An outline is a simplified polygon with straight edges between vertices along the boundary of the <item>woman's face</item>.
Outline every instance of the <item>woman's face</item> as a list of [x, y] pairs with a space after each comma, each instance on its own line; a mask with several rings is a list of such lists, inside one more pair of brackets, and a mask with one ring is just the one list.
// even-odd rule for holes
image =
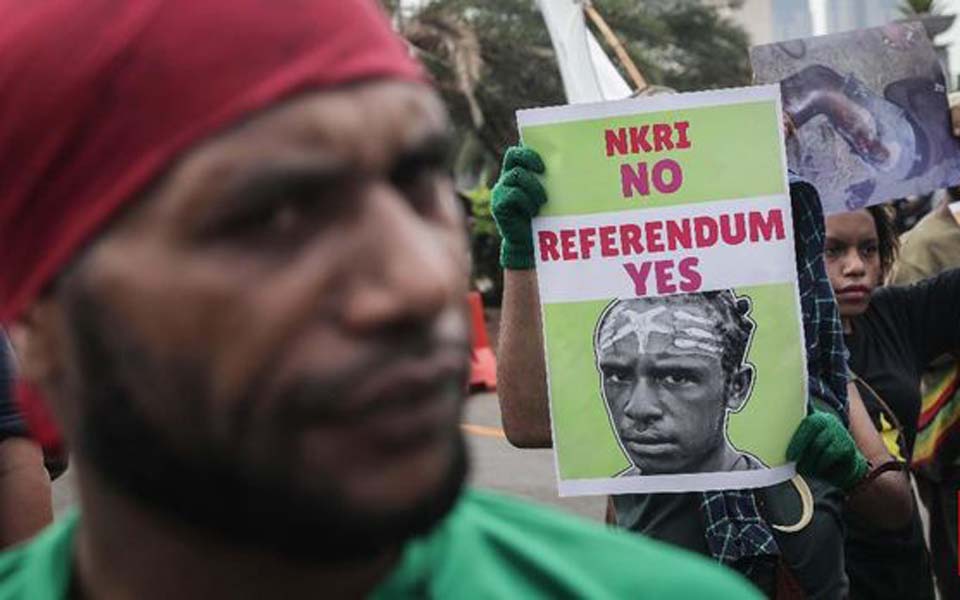
[[825, 262], [830, 281], [837, 300], [841, 317], [848, 318], [862, 314], [868, 307], [872, 292], [881, 283], [882, 273], [877, 230], [873, 219], [867, 209], [854, 212], [833, 215], [826, 218]]

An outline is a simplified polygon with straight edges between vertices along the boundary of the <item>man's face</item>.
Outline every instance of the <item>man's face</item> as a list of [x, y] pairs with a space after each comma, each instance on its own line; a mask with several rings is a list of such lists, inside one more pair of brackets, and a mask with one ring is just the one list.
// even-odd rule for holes
[[463, 444], [458, 426], [469, 348], [464, 306], [467, 258], [461, 218], [443, 162], [447, 125], [441, 103], [427, 87], [410, 84], [377, 82], [299, 97], [191, 150], [143, 201], [102, 235], [60, 287], [72, 349], [62, 394], [66, 425], [81, 454], [108, 481], [203, 524], [223, 520], [220, 528], [263, 544], [314, 543], [316, 548], [291, 548], [350, 556], [350, 544], [383, 546], [378, 535], [408, 535], [404, 528], [423, 529], [452, 504], [464, 476]]
[[727, 408], [726, 379], [722, 365], [723, 341], [717, 332], [717, 315], [696, 303], [670, 304], [653, 301], [632, 302], [619, 305], [607, 317], [602, 327], [597, 351], [604, 392], [617, 432], [630, 459], [644, 474], [697, 472], [702, 462], [725, 444], [723, 426]]

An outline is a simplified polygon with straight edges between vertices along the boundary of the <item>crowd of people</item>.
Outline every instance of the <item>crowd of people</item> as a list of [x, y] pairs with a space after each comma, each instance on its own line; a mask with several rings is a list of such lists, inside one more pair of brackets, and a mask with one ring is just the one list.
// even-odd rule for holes
[[[279, 8], [262, 0], [0, 0], [0, 285], [0, 529], [0, 598], [276, 598], [321, 596], [399, 598], [935, 598], [960, 598], [956, 548], [960, 361], [960, 226], [946, 201], [901, 238], [888, 208], [878, 206], [824, 217], [815, 186], [796, 177], [790, 183], [809, 393], [807, 411], [786, 452], [801, 477], [765, 489], [686, 493], [628, 494], [610, 497], [606, 524], [590, 523], [512, 498], [464, 487], [469, 462], [460, 424], [470, 346], [465, 302], [469, 265], [461, 207], [445, 164], [449, 125], [440, 96], [372, 0], [302, 0]], [[609, 306], [598, 323], [594, 345], [610, 418], [635, 467], [647, 470], [640, 423], [683, 439], [684, 471], [747, 470], [763, 466], [726, 443], [723, 415], [740, 407], [755, 375], [745, 360], [751, 305], [730, 289], [692, 295], [624, 300]], [[546, 166], [535, 151], [523, 145], [508, 149], [491, 205], [503, 243], [504, 293], [498, 359], [502, 427], [520, 449], [552, 445], [531, 221], [549, 200], [541, 180]], [[685, 318], [703, 325], [701, 379], [715, 382], [679, 411], [650, 357], [673, 352]], [[79, 507], [53, 520], [50, 479], [65, 467], [58, 450], [46, 456], [35, 440], [40, 399], [63, 434], [79, 490]], [[660, 337], [625, 343], [622, 331], [636, 312], [652, 309], [673, 315]], [[929, 546], [925, 539], [911, 476], [930, 514]]]

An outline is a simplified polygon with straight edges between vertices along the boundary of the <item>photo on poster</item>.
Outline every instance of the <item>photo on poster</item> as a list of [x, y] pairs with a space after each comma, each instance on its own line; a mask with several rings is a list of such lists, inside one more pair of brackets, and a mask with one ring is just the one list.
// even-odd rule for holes
[[786, 140], [789, 167], [817, 187], [826, 213], [855, 210], [881, 202], [929, 193], [960, 182], [960, 142], [952, 135], [943, 70], [931, 43], [920, 22], [893, 23], [880, 27], [751, 47], [750, 56], [757, 83], [780, 83], [787, 125], [794, 133]]
[[758, 458], [735, 447], [727, 434], [728, 416], [743, 409], [750, 399], [756, 376], [755, 366], [748, 361], [748, 350], [758, 324], [751, 318], [752, 300], [728, 289], [705, 292], [615, 300], [602, 312], [596, 326], [594, 348], [600, 380], [600, 393], [623, 453], [631, 464], [617, 476], [735, 471], [767, 468]]
[[[789, 479], [796, 470], [784, 457], [790, 438], [806, 411], [806, 368], [778, 87], [758, 87], [519, 111], [518, 118], [523, 143], [540, 153], [547, 170], [541, 180], [550, 199], [532, 223], [559, 494], [563, 495], [675, 492], [762, 487]], [[730, 139], [740, 139], [744, 152], [730, 153]]]

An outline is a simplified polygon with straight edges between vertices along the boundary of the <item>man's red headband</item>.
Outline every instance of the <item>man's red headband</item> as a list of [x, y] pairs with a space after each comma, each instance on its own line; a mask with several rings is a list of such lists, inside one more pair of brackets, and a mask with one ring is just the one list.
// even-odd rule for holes
[[0, 323], [11, 321], [26, 310], [71, 258], [122, 208], [164, 171], [179, 154], [202, 139], [247, 116], [297, 92], [378, 77], [423, 81], [423, 74], [372, 0], [0, 0], [0, 273]]

